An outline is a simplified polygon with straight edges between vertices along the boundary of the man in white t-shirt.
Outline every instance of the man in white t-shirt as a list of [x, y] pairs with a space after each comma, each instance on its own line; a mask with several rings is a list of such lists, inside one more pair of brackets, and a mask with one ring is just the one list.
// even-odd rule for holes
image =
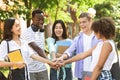
[[[33, 22], [29, 28], [28, 28], [22, 33], [21, 37], [27, 41], [30, 47], [32, 47], [35, 53], [45, 58], [46, 58], [46, 56], [44, 50], [44, 28], [43, 30], [44, 18], [43, 11], [42, 11], [38, 9], [37, 9], [33, 11], [32, 14], [32, 20]], [[28, 70], [30, 73], [30, 79], [33, 80], [48, 80], [48, 73], [46, 68], [45, 63], [39, 62], [32, 59], [28, 57], [27, 59], [28, 65]]]

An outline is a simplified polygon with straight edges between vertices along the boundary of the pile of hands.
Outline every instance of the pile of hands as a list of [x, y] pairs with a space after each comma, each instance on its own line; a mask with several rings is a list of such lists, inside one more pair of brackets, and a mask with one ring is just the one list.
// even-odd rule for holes
[[58, 69], [66, 64], [65, 62], [66, 61], [62, 59], [64, 58], [56, 58], [51, 60], [51, 64], [49, 64], [51, 68], [53, 68], [57, 70]]

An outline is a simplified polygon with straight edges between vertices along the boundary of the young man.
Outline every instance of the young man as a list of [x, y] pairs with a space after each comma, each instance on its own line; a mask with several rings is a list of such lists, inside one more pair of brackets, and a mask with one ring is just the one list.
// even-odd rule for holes
[[[24, 31], [21, 36], [22, 38], [26, 40], [31, 48], [33, 48], [33, 49], [35, 52], [37, 54], [45, 58], [46, 58], [46, 56], [44, 50], [44, 31], [43, 27], [44, 21], [44, 16], [43, 11], [42, 11], [38, 9], [36, 11], [35, 9], [32, 13], [32, 22], [31, 26]], [[48, 80], [48, 75], [47, 70], [45, 64], [46, 63], [39, 62], [32, 59], [28, 57], [28, 69], [30, 73], [30, 79], [33, 80]]]
[[[95, 36], [92, 30], [91, 31], [92, 18], [90, 14], [85, 12], [83, 13], [81, 13], [79, 17], [80, 27], [82, 31], [81, 31], [77, 37], [75, 37], [71, 45], [64, 53], [65, 53], [67, 54], [63, 54], [62, 57], [61, 56], [58, 60], [66, 59], [67, 58], [72, 56], [75, 51], [75, 55], [76, 54], [86, 51], [98, 43], [98, 41]], [[82, 79], [88, 70], [90, 66], [91, 62], [91, 57], [89, 57], [83, 60], [79, 61], [78, 60], [75, 64], [75, 77], [79, 78], [78, 79], [78, 80], [82, 80]]]

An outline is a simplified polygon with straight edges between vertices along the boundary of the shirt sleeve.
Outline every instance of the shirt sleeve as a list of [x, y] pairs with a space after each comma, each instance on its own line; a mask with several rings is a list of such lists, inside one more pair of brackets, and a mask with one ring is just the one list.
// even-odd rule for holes
[[74, 37], [76, 38], [72, 41], [70, 47], [63, 53], [66, 53], [69, 57], [73, 56], [74, 53], [76, 49], [77, 37]]
[[0, 60], [4, 61], [6, 56], [7, 56], [8, 52], [7, 54], [8, 51], [7, 50], [7, 45], [6, 41], [2, 41], [0, 45]]
[[32, 54], [35, 54], [34, 50], [30, 47], [28, 45], [29, 56], [30, 58]]
[[25, 31], [21, 34], [21, 38], [27, 41], [28, 44], [32, 42], [34, 42], [34, 32], [33, 34], [32, 29], [31, 31], [29, 27], [28, 29], [24, 30]]
[[29, 46], [25, 40], [23, 40], [24, 42], [24, 50], [26, 50], [27, 54], [28, 52], [27, 56], [31, 57], [32, 54], [35, 54], [34, 50]]
[[46, 40], [48, 47], [49, 53], [56, 52], [56, 49], [54, 44], [55, 40], [52, 38], [50, 37], [46, 39]]

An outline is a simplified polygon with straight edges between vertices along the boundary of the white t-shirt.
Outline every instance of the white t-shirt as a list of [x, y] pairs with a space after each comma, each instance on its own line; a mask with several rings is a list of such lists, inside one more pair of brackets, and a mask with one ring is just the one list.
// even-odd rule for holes
[[[30, 48], [24, 40], [20, 39], [21, 43], [20, 47], [14, 40], [8, 41], [9, 47], [9, 52], [19, 49], [20, 49], [22, 55], [25, 62], [27, 63], [26, 60], [26, 56], [29, 57], [33, 54], [34, 54], [33, 50]], [[0, 60], [4, 61], [8, 53], [8, 50], [7, 43], [4, 39], [1, 43], [0, 48]], [[16, 55], [16, 57], [17, 57], [17, 56]]]
[[[33, 53], [34, 55], [34, 52], [28, 45], [25, 40], [20, 39], [21, 43], [21, 45], [18, 45], [14, 40], [8, 41], [9, 47], [9, 52], [20, 49], [21, 53], [25, 63], [26, 63], [26, 64], [28, 68], [27, 59], [26, 57], [29, 57], [30, 58]], [[0, 45], [0, 60], [4, 61], [5, 60], [8, 53], [8, 49], [7, 42], [4, 40], [3, 40]], [[29, 71], [28, 70], [28, 75], [29, 75]], [[29, 79], [31, 77], [28, 76]], [[27, 78], [25, 79], [26, 80], [27, 80]], [[17, 56], [16, 55], [16, 57], [17, 57]]]
[[[25, 31], [21, 34], [21, 38], [26, 40], [28, 44], [29, 43], [32, 42], [36, 42], [37, 45], [42, 49], [44, 49], [44, 33], [42, 32], [37, 32], [39, 31], [35, 32], [33, 31], [31, 27], [27, 28], [29, 29], [23, 30]], [[46, 69], [45, 63], [34, 60], [31, 58], [27, 57], [28, 69], [30, 73], [39, 72], [47, 70]], [[35, 51], [33, 52], [38, 55]]]
[[[89, 50], [91, 47], [92, 37], [93, 39], [94, 33], [93, 33], [90, 35], [83, 34], [83, 43], [84, 49], [83, 47], [84, 51], [85, 51]], [[91, 56], [86, 58], [85, 57], [83, 65], [84, 67], [83, 66], [83, 71], [88, 71], [92, 60]]]
[[[91, 71], [91, 73], [94, 69], [99, 59], [100, 54], [103, 44], [103, 42], [99, 42], [96, 47], [92, 53], [92, 61], [89, 71]], [[104, 65], [102, 70], [110, 70], [112, 66], [114, 58], [115, 58], [115, 54], [116, 54], [114, 42], [111, 40], [106, 40], [109, 41], [112, 46], [112, 50], [107, 59]]]

